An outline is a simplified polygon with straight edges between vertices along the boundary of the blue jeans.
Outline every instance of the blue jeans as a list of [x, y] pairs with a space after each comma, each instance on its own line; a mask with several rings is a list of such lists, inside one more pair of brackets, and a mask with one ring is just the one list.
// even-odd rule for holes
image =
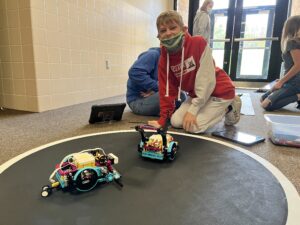
[[263, 100], [267, 98], [271, 101], [269, 105], [264, 109], [267, 111], [273, 111], [281, 108], [289, 104], [297, 101], [298, 99], [297, 93], [298, 95], [300, 92], [300, 87], [297, 87], [292, 85], [288, 83], [285, 83], [282, 88], [279, 89], [272, 92], [273, 91], [269, 91], [262, 95], [261, 100]]
[[[159, 116], [160, 112], [159, 96], [159, 92], [156, 92], [156, 93], [152, 95], [145, 98], [140, 98], [128, 103], [129, 108], [131, 109], [133, 113], [140, 115], [147, 116]], [[181, 98], [182, 102], [186, 100], [186, 94], [183, 92], [181, 92]], [[176, 102], [176, 110], [181, 104], [181, 102], [177, 101]]]
[[159, 116], [160, 109], [159, 100], [159, 94], [157, 91], [156, 93], [145, 98], [139, 98], [129, 103], [128, 104], [133, 113], [140, 115], [149, 116]]

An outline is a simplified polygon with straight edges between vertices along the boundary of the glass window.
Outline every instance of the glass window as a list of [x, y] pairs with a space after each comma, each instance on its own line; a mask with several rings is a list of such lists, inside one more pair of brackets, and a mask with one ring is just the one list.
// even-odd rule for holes
[[212, 55], [215, 61], [216, 66], [221, 68], [223, 67], [224, 55], [224, 50], [222, 49], [215, 49], [212, 51]]
[[223, 67], [224, 55], [224, 50], [225, 42], [223, 41], [217, 41], [218, 39], [223, 40], [221, 39], [225, 39], [226, 35], [227, 15], [226, 17], [224, 14], [214, 14], [213, 39], [211, 42], [212, 47], [213, 51], [212, 53], [215, 60], [216, 65], [221, 68]]
[[[268, 70], [266, 69], [270, 58], [270, 47], [272, 43], [268, 40], [264, 41], [254, 41], [241, 41], [239, 46], [239, 50], [237, 77], [247, 76], [251, 76], [257, 78], [259, 77], [263, 79], [267, 77]], [[269, 32], [271, 35], [272, 26], [268, 26], [269, 21], [270, 11], [266, 10], [257, 10], [256, 13], [249, 11], [248, 13], [244, 12], [245, 16], [245, 20], [242, 24], [243, 29], [241, 31], [241, 37], [246, 38], [266, 38]]]
[[264, 59], [265, 50], [263, 49], [243, 49], [242, 51], [243, 53], [241, 63], [241, 68], [240, 75], [242, 75], [261, 76], [262, 72], [263, 65]]
[[244, 38], [258, 38], [267, 37], [268, 23], [269, 16], [269, 12], [267, 10], [267, 13], [261, 14], [263, 13], [257, 14], [250, 14], [246, 15], [245, 28]]
[[215, 14], [214, 17], [214, 23], [213, 38], [216, 39], [224, 39], [226, 36], [226, 34], [227, 18], [228, 17], [223, 14]]

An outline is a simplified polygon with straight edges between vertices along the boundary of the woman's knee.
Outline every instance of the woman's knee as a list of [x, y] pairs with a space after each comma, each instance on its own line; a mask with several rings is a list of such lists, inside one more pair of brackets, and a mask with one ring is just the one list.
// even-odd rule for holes
[[270, 99], [268, 98], [264, 99], [261, 103], [262, 108], [263, 108], [267, 111], [273, 111], [272, 103]]

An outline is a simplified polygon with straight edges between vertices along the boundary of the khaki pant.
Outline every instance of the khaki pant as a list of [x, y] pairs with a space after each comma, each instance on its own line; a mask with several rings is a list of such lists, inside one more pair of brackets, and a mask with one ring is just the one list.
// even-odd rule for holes
[[[206, 131], [208, 129], [212, 127], [223, 119], [227, 111], [228, 106], [232, 103], [234, 99], [225, 100], [225, 99], [218, 98], [214, 97], [210, 97], [206, 104], [199, 110], [196, 116], [197, 126], [192, 126], [191, 130], [188, 130], [188, 132], [195, 133], [202, 133]], [[182, 128], [183, 126], [183, 119], [191, 104], [191, 98], [189, 98], [184, 102], [182, 103], [179, 109], [175, 111], [171, 118], [171, 123], [173, 127], [178, 128]]]

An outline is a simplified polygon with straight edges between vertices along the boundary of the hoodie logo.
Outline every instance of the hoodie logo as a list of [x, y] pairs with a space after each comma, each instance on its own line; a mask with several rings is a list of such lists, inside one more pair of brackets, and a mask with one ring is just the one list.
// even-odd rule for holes
[[[183, 75], [184, 75], [196, 69], [196, 64], [194, 59], [193, 56], [190, 57], [184, 60], [183, 67]], [[181, 73], [181, 63], [178, 64], [173, 66], [170, 66], [171, 71], [175, 74], [176, 77], [180, 77]]]

